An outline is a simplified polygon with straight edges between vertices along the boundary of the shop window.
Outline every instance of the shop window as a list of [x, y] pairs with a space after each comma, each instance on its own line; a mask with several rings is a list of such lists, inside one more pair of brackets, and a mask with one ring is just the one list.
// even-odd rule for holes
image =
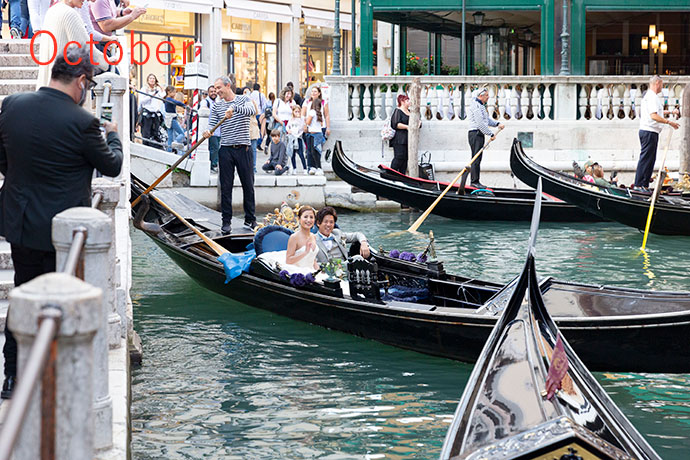
[[148, 8], [146, 13], [138, 18], [129, 25], [128, 28], [135, 31], [185, 35], [194, 35], [194, 14], [186, 12]]
[[222, 20], [222, 38], [225, 39], [271, 43], [277, 43], [277, 24], [274, 22], [254, 20], [234, 17], [223, 15]]

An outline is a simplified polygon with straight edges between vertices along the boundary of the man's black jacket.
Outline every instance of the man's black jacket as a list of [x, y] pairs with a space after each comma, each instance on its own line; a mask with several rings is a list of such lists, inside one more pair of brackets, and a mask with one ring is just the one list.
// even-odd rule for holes
[[109, 133], [106, 142], [101, 135], [98, 120], [62, 91], [43, 86], [36, 92], [16, 94], [3, 99], [0, 114], [0, 172], [5, 176], [0, 195], [0, 232], [10, 243], [37, 250], [54, 251], [51, 239], [51, 219], [58, 213], [69, 208], [79, 206], [91, 206], [91, 182], [94, 168], [106, 176], [118, 176], [122, 165], [122, 146], [116, 133]]

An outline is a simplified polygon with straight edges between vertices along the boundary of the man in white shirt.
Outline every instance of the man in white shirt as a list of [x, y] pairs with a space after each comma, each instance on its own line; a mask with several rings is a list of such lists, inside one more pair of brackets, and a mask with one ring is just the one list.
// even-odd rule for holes
[[636, 189], [648, 190], [655, 162], [659, 136], [664, 124], [668, 124], [674, 129], [679, 129], [679, 124], [663, 117], [668, 115], [671, 111], [664, 111], [662, 99], [658, 97], [658, 93], [662, 90], [663, 84], [662, 78], [657, 75], [650, 78], [649, 87], [642, 100], [640, 112], [640, 124], [639, 135], [641, 146], [641, 154], [637, 165], [634, 185]]

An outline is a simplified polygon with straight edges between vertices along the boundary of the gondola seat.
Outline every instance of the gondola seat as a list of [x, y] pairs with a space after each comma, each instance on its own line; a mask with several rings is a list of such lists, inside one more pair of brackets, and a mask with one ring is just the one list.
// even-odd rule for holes
[[257, 256], [266, 252], [285, 251], [287, 248], [288, 239], [293, 233], [293, 231], [285, 227], [277, 225], [271, 225], [262, 228], [254, 235], [254, 247]]

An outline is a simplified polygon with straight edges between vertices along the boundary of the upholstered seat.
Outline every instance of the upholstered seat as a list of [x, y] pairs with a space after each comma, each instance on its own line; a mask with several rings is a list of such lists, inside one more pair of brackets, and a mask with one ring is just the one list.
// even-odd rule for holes
[[257, 256], [263, 253], [286, 250], [289, 237], [293, 234], [293, 231], [284, 227], [276, 225], [271, 225], [260, 229], [255, 235], [254, 240], [254, 248]]

